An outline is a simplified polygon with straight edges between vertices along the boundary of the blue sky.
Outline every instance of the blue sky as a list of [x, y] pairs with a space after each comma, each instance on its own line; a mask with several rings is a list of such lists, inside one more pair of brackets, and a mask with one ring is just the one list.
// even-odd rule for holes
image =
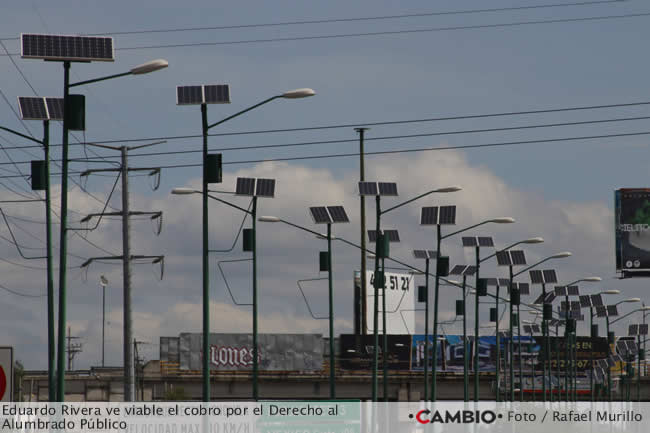
[[[318, 94], [306, 100], [279, 100], [214, 129], [212, 133], [223, 133], [448, 117], [647, 101], [647, 16], [614, 19], [369, 36], [234, 44], [238, 41], [432, 29], [605, 16], [650, 13], [648, 6], [637, 0], [536, 9], [315, 24], [121, 35], [117, 32], [277, 23], [573, 3], [532, 1], [440, 1], [436, 2], [338, 1], [141, 2], [27, 1], [4, 3], [1, 39], [9, 53], [19, 53], [19, 33], [115, 33], [115, 63], [72, 64], [73, 82], [125, 71], [150, 59], [166, 58], [170, 68], [150, 75], [124, 78], [78, 89], [87, 96], [87, 130], [76, 138], [94, 141], [200, 134], [200, 108], [175, 106], [175, 85], [230, 84], [232, 104], [208, 106], [211, 122], [286, 90], [311, 86]], [[615, 281], [612, 201], [615, 187], [648, 187], [647, 135], [367, 157], [367, 178], [396, 181], [404, 199], [435, 187], [460, 184], [464, 192], [426, 199], [387, 217], [385, 223], [401, 228], [405, 242], [394, 251], [408, 260], [411, 248], [432, 248], [435, 235], [416, 226], [420, 205], [458, 204], [460, 228], [494, 216], [515, 216], [517, 224], [484, 228], [475, 234], [493, 235], [499, 247], [530, 236], [544, 236], [546, 243], [527, 249], [529, 262], [566, 249], [575, 253], [569, 261], [554, 264], [563, 283], [594, 274], [603, 277], [603, 283], [583, 290], [618, 288], [631, 296], [645, 297], [644, 281]], [[147, 221], [133, 223], [134, 254], [166, 254], [165, 280], [157, 282], [148, 265], [137, 266], [134, 275], [137, 337], [157, 344], [158, 336], [199, 330], [200, 292], [200, 199], [168, 195], [173, 186], [199, 185], [198, 168], [164, 169], [159, 190], [152, 193], [147, 178], [133, 178], [131, 207], [165, 212], [163, 233], [156, 238]], [[307, 206], [344, 203], [354, 223], [340, 229], [344, 236], [358, 241], [358, 157], [226, 166], [224, 189], [231, 188], [237, 175], [277, 177], [277, 198], [263, 202], [262, 209], [312, 228]], [[318, 242], [284, 227], [260, 233], [262, 291], [261, 310], [270, 331], [297, 329], [327, 333], [325, 324], [310, 319], [295, 286], [296, 279], [314, 277], [317, 271]], [[109, 298], [111, 363], [120, 363], [121, 270], [118, 266], [98, 265], [85, 272], [70, 270], [69, 321], [86, 343], [78, 367], [98, 364], [99, 274], [106, 274], [115, 290]], [[647, 119], [607, 123], [367, 141], [367, 151], [474, 145], [650, 131]], [[366, 136], [372, 138], [650, 116], [647, 105], [633, 107], [373, 126]], [[349, 127], [307, 131], [211, 137], [210, 148], [317, 142], [309, 146], [224, 152], [224, 162], [357, 152], [356, 133]], [[34, 300], [5, 293], [0, 313], [7, 341], [30, 369], [45, 367], [44, 298]], [[61, 96], [63, 75], [61, 64], [2, 56], [0, 88], [14, 110], [18, 96]], [[2, 285], [24, 293], [43, 293], [45, 271], [21, 266], [44, 267], [44, 263], [22, 261], [11, 244], [2, 240], [2, 257], [19, 265], [4, 263]], [[350, 332], [352, 271], [358, 267], [358, 254], [341, 246], [336, 254], [337, 332]], [[215, 312], [214, 332], [247, 332], [250, 320], [248, 310], [231, 306], [213, 258], [211, 278]], [[177, 139], [139, 152], [182, 152], [160, 156], [132, 156], [131, 166], [200, 164], [200, 138]], [[99, 211], [111, 187], [111, 178], [95, 177], [85, 186], [99, 201], [76, 189], [71, 194], [72, 209], [82, 214]], [[239, 226], [239, 215], [214, 204], [211, 208], [211, 244], [215, 249], [232, 243], [231, 232]], [[2, 162], [16, 161], [22, 173], [30, 168], [24, 163], [41, 155], [38, 149], [10, 149], [28, 143], [2, 132]], [[120, 222], [112, 221], [87, 235], [89, 241], [119, 253]], [[23, 246], [42, 248], [44, 225], [13, 219]], [[70, 266], [79, 266], [83, 258], [105, 254], [76, 236], [70, 241]], [[248, 267], [239, 264], [229, 266], [232, 283], [245, 299], [250, 282]], [[35, 205], [2, 205], [9, 215], [42, 222], [42, 209]], [[26, 180], [4, 178], [0, 193], [3, 201], [17, 198], [13, 191], [31, 195]], [[7, 103], [0, 100], [0, 125], [26, 132]], [[444, 246], [456, 264], [465, 260], [458, 239]], [[74, 158], [112, 153], [75, 146], [70, 151]], [[313, 303], [325, 307], [324, 287], [314, 287]], [[133, 49], [144, 46], [207, 43], [222, 44], [165, 48]], [[36, 138], [41, 136], [40, 122], [24, 122]], [[442, 309], [452, 314], [454, 292], [450, 292]], [[53, 142], [60, 142], [60, 125], [52, 125]], [[2, 175], [13, 175], [14, 165], [4, 164]], [[152, 344], [148, 357], [156, 358], [157, 347]], [[71, 168], [77, 172], [88, 167], [78, 163]], [[343, 143], [319, 143], [333, 140], [351, 140]]]

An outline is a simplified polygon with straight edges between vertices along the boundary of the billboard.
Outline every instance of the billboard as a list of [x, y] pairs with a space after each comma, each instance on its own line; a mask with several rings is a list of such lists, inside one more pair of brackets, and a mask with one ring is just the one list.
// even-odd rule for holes
[[[321, 334], [258, 334], [258, 364], [260, 370], [273, 371], [310, 371], [323, 370], [323, 340]], [[253, 334], [221, 334], [211, 333], [209, 341], [210, 347], [210, 370], [232, 371], [253, 370]], [[202, 370], [202, 333], [181, 333], [179, 339], [180, 370]]]
[[[386, 329], [388, 334], [411, 334], [415, 333], [415, 295], [414, 278], [412, 274], [402, 273], [385, 272], [385, 290], [379, 290], [378, 306], [379, 304], [378, 331], [383, 334], [382, 306], [383, 302], [382, 296], [384, 292], [386, 295]], [[366, 271], [366, 277], [367, 285], [366, 289], [367, 333], [374, 333], [374, 315], [375, 289], [372, 285], [374, 281], [374, 271]]]
[[0, 347], [0, 402], [12, 402], [13, 382], [13, 347]]
[[650, 188], [624, 188], [615, 191], [615, 230], [616, 270], [622, 278], [646, 276], [650, 276]]

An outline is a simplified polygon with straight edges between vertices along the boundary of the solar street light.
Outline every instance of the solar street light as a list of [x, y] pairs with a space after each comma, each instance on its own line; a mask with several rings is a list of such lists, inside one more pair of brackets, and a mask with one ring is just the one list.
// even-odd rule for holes
[[[203, 310], [203, 349], [205, 354], [209, 352], [209, 301], [208, 224], [208, 183], [220, 183], [222, 176], [221, 163], [221, 154], [208, 154], [208, 131], [212, 128], [279, 98], [292, 99], [314, 96], [315, 92], [311, 89], [297, 89], [273, 96], [214, 123], [210, 124], [207, 117], [207, 104], [225, 104], [230, 103], [230, 95], [229, 86], [225, 84], [213, 84], [211, 85], [202, 85], [180, 86], [176, 87], [177, 105], [200, 105], [202, 122], [202, 164], [203, 168], [202, 191], [202, 238]], [[258, 400], [257, 320], [257, 287], [255, 241], [256, 211], [257, 197], [273, 197], [275, 179], [257, 179], [257, 191], [248, 190], [255, 185], [255, 179], [241, 178], [237, 182], [237, 195], [245, 195], [253, 197], [253, 227], [252, 231], [253, 263], [253, 349], [254, 353], [253, 366], [253, 399]], [[203, 392], [203, 402], [210, 402], [210, 367], [208, 357], [203, 357]], [[188, 192], [178, 192], [178, 194], [188, 194]]]
[[[327, 224], [327, 235], [323, 238], [327, 239], [328, 248], [325, 262], [328, 274], [329, 296], [329, 342], [330, 346], [329, 350], [330, 354], [330, 399], [336, 399], [336, 389], [334, 337], [333, 285], [332, 268], [333, 267], [331, 242], [333, 238], [331, 231], [332, 224], [341, 223], [349, 223], [349, 219], [343, 206], [317, 206], [308, 208], [315, 224]], [[294, 223], [292, 223], [275, 216], [262, 216], [257, 221], [273, 223], [280, 222], [313, 234], [322, 239], [324, 235]]]
[[[47, 313], [48, 343], [47, 357], [48, 363], [48, 401], [56, 401], [57, 382], [55, 376], [56, 366], [54, 300], [54, 282], [52, 256], [51, 194], [50, 181], [49, 120], [62, 120], [62, 98], [19, 97], [19, 110], [22, 120], [41, 120], [43, 124], [43, 140], [39, 140], [8, 128], [0, 126], [0, 129], [42, 145], [44, 153], [44, 161], [32, 161], [32, 189], [45, 189], [46, 239], [46, 255], [42, 257], [32, 257], [28, 259], [46, 259]], [[35, 171], [35, 162], [41, 170]], [[40, 178], [40, 182], [36, 181]]]
[[[253, 229], [245, 229], [244, 244], [245, 251], [251, 251], [253, 255], [252, 265], [253, 289], [253, 392], [254, 399], [258, 400], [258, 387], [259, 365], [257, 340], [258, 336], [258, 318], [257, 309], [258, 305], [257, 286], [257, 257], [256, 238], [257, 198], [273, 198], [275, 189], [275, 179], [249, 178], [237, 178], [235, 195], [251, 197], [252, 201], [252, 209], [246, 209], [210, 194], [211, 191], [207, 188], [206, 164], [204, 164], [204, 192], [190, 188], [173, 188], [171, 194], [177, 195], [201, 194], [204, 202], [203, 211], [203, 329], [202, 345], [204, 353], [209, 353], [210, 348], [209, 341], [209, 272], [207, 260], [209, 255], [207, 220], [207, 198], [212, 199], [250, 215], [252, 219]], [[205, 402], [210, 400], [210, 372], [209, 357], [203, 357], [203, 396]], [[204, 151], [208, 148], [204, 146]]]
[[[64, 72], [63, 106], [67, 107], [69, 115], [63, 117], [61, 202], [60, 218], [59, 309], [57, 369], [61, 373], [57, 376], [56, 391], [56, 400], [62, 402], [65, 397], [65, 356], [66, 312], [67, 299], [66, 290], [67, 247], [68, 177], [69, 171], [68, 148], [68, 133], [70, 128], [85, 129], [83, 105], [79, 105], [82, 99], [82, 95], [70, 95], [69, 88], [133, 74], [151, 72], [166, 66], [166, 61], [162, 60], [141, 65], [127, 72], [75, 83], [70, 83], [69, 75], [71, 62], [114, 61], [114, 52], [113, 39], [109, 37], [100, 37], [36, 34], [23, 33], [21, 37], [21, 57], [24, 58], [63, 62]], [[124, 401], [132, 401], [134, 398], [131, 344], [126, 344], [124, 356], [125, 375], [124, 386]]]
[[[433, 193], [446, 193], [458, 191], [462, 188], [456, 186], [443, 187], [431, 190], [384, 210], [381, 209], [381, 196], [398, 196], [397, 184], [393, 182], [370, 182], [365, 180], [358, 183], [360, 197], [375, 196], [376, 202], [376, 228], [375, 233], [381, 233], [381, 215], [392, 211]], [[377, 401], [377, 373], [378, 355], [377, 351], [378, 341], [377, 325], [378, 319], [378, 308], [379, 286], [375, 285], [374, 326], [375, 347], [373, 361], [372, 396], [373, 401]], [[436, 374], [437, 356], [434, 356], [433, 365], [433, 375], [432, 400], [435, 400]], [[387, 392], [388, 388], [387, 377], [387, 363], [384, 363], [384, 398], [387, 399]], [[436, 284], [434, 305], [438, 305], [437, 304], [438, 294], [438, 272], [436, 272]], [[434, 306], [434, 336], [437, 332], [437, 308]], [[377, 256], [382, 257], [379, 253], [382, 243], [377, 241]], [[375, 261], [375, 276], [379, 271], [379, 261]], [[434, 339], [434, 345], [433, 349], [435, 354], [437, 349], [437, 340]], [[384, 339], [386, 340], [386, 329], [384, 327]], [[455, 220], [455, 206], [452, 213]], [[384, 266], [382, 258], [382, 275]], [[387, 347], [386, 341], [383, 344]], [[377, 277], [374, 282], [378, 282]]]
[[[515, 222], [514, 218], [510, 217], [501, 217], [489, 219], [445, 235], [442, 235], [440, 226], [444, 224], [455, 224], [455, 206], [453, 206], [453, 213], [451, 208], [444, 213], [443, 207], [432, 209], [434, 208], [422, 208], [421, 225], [436, 225], [437, 229], [437, 249], [439, 256], [441, 249], [441, 241], [447, 238], [467, 231], [482, 225], [490, 223], [506, 224]], [[475, 247], [476, 263], [476, 283], [478, 285], [480, 260], [479, 253], [480, 247], [493, 247], [494, 245], [492, 238], [486, 237], [465, 237], [463, 240], [463, 246], [471, 246]], [[479, 361], [478, 346], [478, 338], [475, 338], [475, 348], [474, 367], [475, 371], [474, 386], [474, 400], [478, 402], [478, 365]], [[475, 335], [478, 336], [479, 330], [479, 297], [476, 293], [475, 300]], [[435, 394], [436, 374], [435, 370], [437, 358], [434, 358], [433, 386], [432, 390]], [[434, 304], [434, 333], [437, 332], [436, 326], [437, 310], [437, 301]], [[443, 219], [443, 215], [447, 215], [447, 219]], [[432, 396], [432, 400], [435, 401], [435, 396]]]

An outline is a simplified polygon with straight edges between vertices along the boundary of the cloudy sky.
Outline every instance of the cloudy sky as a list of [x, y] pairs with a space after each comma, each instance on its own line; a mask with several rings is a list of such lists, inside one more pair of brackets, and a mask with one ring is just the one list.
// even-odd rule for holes
[[[610, 297], [613, 303], [634, 295], [647, 300], [645, 280], [616, 280], [614, 256], [613, 191], [620, 187], [647, 187], [648, 94], [646, 46], [650, 8], [639, 0], [582, 2], [504, 1], [475, 1], [345, 2], [258, 1], [180, 3], [168, 1], [56, 2], [30, 0], [3, 4], [0, 56], [0, 125], [41, 138], [41, 124], [18, 119], [17, 96], [61, 96], [63, 73], [60, 63], [20, 59], [19, 33], [86, 34], [114, 35], [115, 63], [72, 64], [72, 82], [123, 72], [150, 59], [167, 58], [170, 67], [160, 72], [74, 88], [86, 96], [86, 131], [71, 135], [70, 157], [87, 161], [71, 162], [70, 227], [82, 227], [81, 217], [102, 210], [107, 199], [113, 211], [121, 209], [120, 184], [110, 195], [115, 179], [110, 173], [79, 179], [84, 169], [111, 167], [119, 152], [79, 145], [87, 141], [130, 146], [166, 139], [166, 143], [131, 152], [131, 167], [164, 167], [159, 188], [153, 192], [154, 179], [135, 175], [130, 178], [132, 210], [164, 212], [160, 237], [149, 219], [133, 220], [131, 234], [133, 255], [165, 255], [164, 279], [160, 280], [160, 266], [144, 263], [133, 267], [133, 302], [136, 339], [150, 343], [143, 347], [146, 359], [158, 358], [158, 337], [201, 331], [201, 197], [169, 195], [174, 186], [200, 187], [200, 109], [175, 104], [176, 85], [230, 84], [232, 104], [208, 106], [211, 123], [284, 91], [305, 86], [315, 89], [317, 96], [300, 100], [278, 100], [211, 130], [210, 150], [224, 153], [224, 183], [214, 188], [232, 192], [237, 176], [277, 178], [275, 199], [261, 199], [258, 210], [316, 230], [306, 209], [315, 205], [345, 205], [352, 223], [334, 227], [335, 235], [359, 242], [358, 143], [354, 126], [372, 125], [366, 136], [366, 152], [405, 151], [366, 156], [366, 180], [396, 181], [400, 196], [382, 201], [388, 207], [437, 187], [461, 185], [462, 192], [433, 195], [384, 216], [384, 228], [399, 228], [402, 242], [391, 249], [393, 255], [416, 266], [410, 250], [435, 247], [435, 231], [418, 225], [421, 206], [456, 204], [458, 229], [501, 215], [516, 218], [516, 224], [488, 224], [467, 234], [493, 236], [498, 248], [532, 236], [542, 236], [546, 242], [525, 248], [529, 264], [560, 251], [572, 251], [571, 258], [548, 262], [564, 284], [588, 276], [601, 276], [602, 283], [580, 286], [583, 292], [620, 288], [622, 295]], [[74, 367], [98, 365], [101, 358], [101, 275], [107, 276], [107, 365], [120, 365], [122, 357], [122, 275], [120, 263], [94, 263], [86, 270], [79, 267], [89, 257], [121, 255], [121, 223], [107, 218], [94, 230], [69, 235], [68, 324], [83, 346]], [[260, 328], [264, 332], [327, 332], [327, 322], [311, 319], [295, 281], [318, 277], [318, 251], [325, 249], [325, 242], [285, 225], [258, 224]], [[16, 358], [32, 369], [46, 368], [46, 336], [45, 261], [22, 259], [4, 222], [0, 230], [1, 263], [0, 344], [16, 347]], [[0, 133], [0, 200], [35, 199], [28, 182], [29, 160], [42, 158], [42, 150], [17, 136]], [[250, 332], [250, 307], [234, 305], [218, 267], [219, 261], [246, 259], [239, 240], [232, 252], [210, 255], [212, 332]], [[359, 251], [334, 242], [336, 334], [352, 331], [353, 272], [359, 268]], [[43, 204], [1, 204], [24, 255], [44, 255], [45, 235]], [[213, 201], [210, 205], [210, 248], [229, 250], [244, 215]], [[239, 261], [221, 264], [237, 304], [251, 302], [251, 262]], [[58, 216], [60, 201], [60, 124], [52, 122], [54, 209]], [[327, 281], [306, 284], [306, 294], [316, 316], [327, 314]], [[474, 260], [461, 247], [459, 236], [445, 240], [443, 250], [455, 265]], [[458, 288], [441, 288], [442, 318], [451, 319]], [[490, 261], [481, 270], [482, 276], [506, 276]], [[641, 320], [639, 313], [618, 323], [623, 325]], [[247, 199], [227, 196], [245, 208]], [[608, 106], [574, 111], [565, 108]], [[60, 225], [54, 225], [56, 249]], [[541, 111], [545, 113], [482, 115]], [[374, 215], [372, 200], [367, 214]], [[480, 314], [487, 319], [487, 305]]]

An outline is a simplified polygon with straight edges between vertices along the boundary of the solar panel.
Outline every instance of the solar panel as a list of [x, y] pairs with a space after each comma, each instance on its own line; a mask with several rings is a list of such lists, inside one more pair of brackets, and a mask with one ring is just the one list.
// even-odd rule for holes
[[579, 300], [581, 307], [582, 308], [587, 308], [591, 307], [591, 299], [589, 295], [581, 295], [579, 296]]
[[640, 324], [639, 327], [639, 335], [648, 335], [648, 324]]
[[379, 195], [382, 196], [396, 196], [398, 195], [396, 183], [392, 182], [378, 182], [379, 191]]
[[335, 223], [349, 223], [349, 219], [345, 210], [342, 206], [328, 206], [327, 209], [328, 210], [332, 220]]
[[567, 311], [568, 303], [565, 301], [561, 301], [560, 306], [560, 311]]
[[426, 251], [424, 250], [413, 250], [414, 257], [417, 259], [427, 259], [428, 257], [428, 255]]
[[541, 333], [541, 329], [540, 325], [534, 324], [533, 326], [532, 324], [532, 329], [533, 333]]
[[497, 263], [500, 266], [508, 266], [512, 265], [512, 261], [510, 255], [508, 251], [497, 251], [496, 255]]
[[475, 265], [469, 265], [471, 266], [467, 266], [463, 275], [470, 275], [470, 276], [475, 274], [477, 269]]
[[271, 198], [274, 197], [275, 183], [275, 179], [268, 179], [258, 178], [256, 184], [256, 196], [261, 197], [267, 197]]
[[511, 258], [513, 265], [517, 266], [526, 265], [526, 261], [524, 251], [522, 250], [511, 250], [510, 253]]
[[203, 86], [177, 86], [177, 105], [194, 105], [203, 103]]
[[63, 98], [59, 98], [47, 97], [46, 100], [46, 104], [48, 111], [49, 119], [52, 120], [63, 121], [64, 113], [64, 102]]
[[538, 270], [532, 270], [528, 272], [531, 280], [532, 285], [533, 284], [543, 284], [544, 282], [542, 271]]
[[21, 57], [24, 58], [65, 61], [114, 61], [114, 54], [113, 39], [108, 37], [69, 36], [59, 35], [32, 34], [21, 34]]
[[618, 310], [617, 305], [608, 305], [607, 308], [607, 314], [609, 317], [613, 317], [618, 316]]
[[480, 247], [494, 247], [493, 237], [478, 237], [478, 243]]
[[22, 120], [49, 120], [49, 116], [48, 116], [44, 98], [40, 97], [18, 97], [19, 104], [19, 108]]
[[254, 194], [255, 178], [237, 178], [236, 189], [236, 195], [253, 196]]
[[566, 296], [567, 294], [567, 287], [565, 286], [556, 286], [554, 290], [554, 292], [556, 295], [557, 296]]
[[219, 104], [230, 103], [229, 85], [221, 84], [217, 85], [204, 85], [204, 102], [210, 104]]
[[476, 237], [462, 237], [462, 243], [463, 247], [474, 247], [478, 246], [478, 245]]
[[576, 285], [571, 285], [573, 286], [568, 286], [567, 291], [568, 289], [568, 296], [579, 296], [579, 287]]
[[441, 206], [439, 214], [439, 225], [454, 225], [456, 222], [456, 205], [450, 205], [448, 206]]
[[579, 301], [570, 301], [570, 309], [573, 310], [580, 310], [581, 306]]
[[559, 321], [557, 319], [553, 318], [551, 318], [549, 322], [549, 326], [555, 326], [559, 324]]
[[376, 182], [359, 182], [359, 194], [362, 196], [376, 196], [378, 195], [377, 184]]
[[[512, 286], [519, 289], [520, 295], [530, 295], [530, 287], [528, 283], [525, 283], [513, 282]], [[510, 284], [507, 284], [508, 293], [510, 293]]]
[[534, 304], [540, 305], [543, 304], [544, 300], [544, 295], [542, 294], [540, 294], [533, 303]]
[[315, 224], [327, 224], [332, 222], [332, 221], [327, 211], [326, 207], [322, 206], [317, 207], [309, 207], [310, 212]]
[[463, 271], [468, 267], [465, 265], [455, 265], [450, 272], [450, 275], [463, 275]]
[[384, 234], [388, 237], [390, 243], [391, 242], [400, 242], [400, 240], [399, 235], [397, 230], [384, 230]]
[[596, 306], [596, 313], [597, 317], [607, 317], [607, 308], [604, 306]]
[[[400, 242], [400, 240], [399, 235], [397, 230], [383, 230], [383, 232], [388, 238], [389, 242]], [[370, 242], [376, 242], [376, 230], [368, 230], [369, 243]]]
[[639, 335], [639, 325], [637, 324], [630, 324], [629, 327], [628, 332], [628, 336], [635, 336]]
[[485, 278], [486, 281], [488, 286], [497, 286], [498, 284], [497, 279], [495, 278]]
[[423, 207], [421, 210], [421, 218], [420, 225], [437, 225], [438, 219], [438, 206], [432, 206], [430, 207]]
[[591, 302], [592, 306], [603, 306], [604, 304], [603, 299], [601, 294], [597, 294], [595, 295], [591, 295]]
[[557, 276], [555, 270], [543, 270], [544, 280], [544, 282], [548, 284], [552, 284], [557, 283]]
[[630, 354], [636, 354], [636, 353], [638, 350], [636, 342], [632, 340], [626, 340], [626, 345], [627, 349]]
[[584, 316], [585, 315], [581, 314], [580, 310], [570, 310], [569, 313], [569, 318], [579, 321], [583, 321], [584, 320]]
[[556, 297], [554, 293], [552, 292], [548, 292], [544, 301], [546, 303], [552, 303], [555, 299]]

